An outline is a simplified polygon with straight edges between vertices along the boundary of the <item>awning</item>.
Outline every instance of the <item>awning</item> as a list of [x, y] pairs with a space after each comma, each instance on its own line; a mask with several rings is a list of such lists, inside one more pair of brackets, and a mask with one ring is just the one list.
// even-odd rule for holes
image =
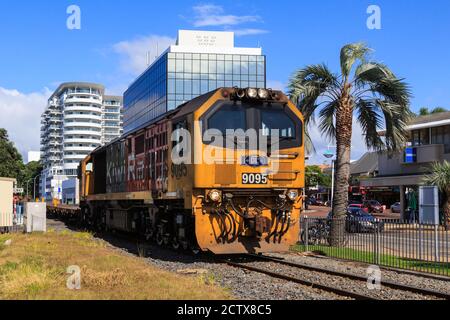
[[405, 186], [422, 185], [425, 175], [416, 175], [412, 176], [402, 176], [382, 177], [372, 178], [361, 181], [361, 187], [384, 187], [401, 186]]

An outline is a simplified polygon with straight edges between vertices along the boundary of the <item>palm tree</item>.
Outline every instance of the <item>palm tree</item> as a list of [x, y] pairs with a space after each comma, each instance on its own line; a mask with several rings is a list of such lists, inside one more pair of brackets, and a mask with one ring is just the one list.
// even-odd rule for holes
[[445, 194], [447, 198], [446, 204], [444, 206], [444, 222], [447, 231], [450, 226], [450, 162], [446, 161], [441, 163], [437, 163], [433, 164], [431, 169], [432, 173], [430, 175], [426, 176], [424, 180], [424, 184], [429, 185], [437, 186], [441, 192]]
[[[408, 85], [401, 79], [397, 78], [391, 70], [383, 64], [366, 60], [371, 50], [363, 43], [346, 44], [342, 49], [340, 56], [341, 71], [339, 75], [331, 72], [325, 64], [307, 66], [295, 72], [289, 84], [289, 93], [293, 101], [297, 101], [306, 121], [305, 126], [314, 123], [318, 114], [319, 120], [319, 127], [323, 134], [336, 142], [337, 152], [333, 209], [333, 217], [340, 218], [345, 216], [348, 203], [348, 192], [350, 173], [350, 164], [352, 133], [352, 127], [355, 117], [363, 129], [365, 142], [369, 149], [393, 151], [397, 150], [405, 145], [407, 135], [406, 126], [413, 113], [409, 110], [410, 94]], [[340, 222], [332, 223], [331, 238], [332, 245], [341, 245], [344, 232], [344, 224]], [[385, 135], [383, 140], [377, 132], [384, 127]]]

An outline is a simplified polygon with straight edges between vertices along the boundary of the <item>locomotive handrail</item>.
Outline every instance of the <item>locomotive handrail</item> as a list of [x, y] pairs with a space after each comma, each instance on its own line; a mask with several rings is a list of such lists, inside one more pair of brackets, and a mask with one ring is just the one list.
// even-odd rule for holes
[[[266, 174], [269, 175], [268, 180], [289, 180], [293, 181], [297, 179], [299, 174], [302, 172], [298, 170], [294, 170], [296, 171], [277, 171], [275, 172], [267, 171]], [[273, 176], [280, 174], [294, 174], [295, 176], [294, 178], [290, 179], [275, 179]], [[272, 175], [272, 178], [271, 176], [270, 175]]]
[[271, 159], [296, 159], [298, 158], [300, 154], [296, 152], [292, 153], [285, 153], [273, 155], [270, 156]]

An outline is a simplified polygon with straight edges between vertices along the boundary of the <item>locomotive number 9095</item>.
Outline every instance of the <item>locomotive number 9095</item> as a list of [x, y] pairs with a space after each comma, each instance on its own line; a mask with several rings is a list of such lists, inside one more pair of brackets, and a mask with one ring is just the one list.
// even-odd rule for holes
[[259, 174], [249, 173], [245, 173], [243, 174], [242, 175], [242, 184], [248, 185], [252, 184], [263, 185], [268, 184], [268, 175], [266, 174]]

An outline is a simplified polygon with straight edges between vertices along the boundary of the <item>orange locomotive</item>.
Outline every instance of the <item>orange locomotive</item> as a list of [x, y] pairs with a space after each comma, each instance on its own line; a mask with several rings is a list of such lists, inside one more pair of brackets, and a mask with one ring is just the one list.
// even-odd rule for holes
[[[251, 253], [288, 251], [290, 245], [298, 242], [300, 218], [303, 198], [305, 164], [303, 116], [282, 92], [263, 89], [222, 88], [196, 98], [150, 122], [140, 129], [128, 134], [93, 152], [81, 162], [79, 170], [82, 221], [92, 227], [103, 229], [113, 229], [137, 234], [149, 240], [153, 239], [160, 245], [189, 248], [195, 251], [208, 251], [218, 254]], [[244, 139], [243, 148], [236, 148], [238, 140], [225, 134], [230, 130], [248, 132], [253, 129], [259, 133], [257, 141], [266, 140], [268, 148], [262, 148]]]

